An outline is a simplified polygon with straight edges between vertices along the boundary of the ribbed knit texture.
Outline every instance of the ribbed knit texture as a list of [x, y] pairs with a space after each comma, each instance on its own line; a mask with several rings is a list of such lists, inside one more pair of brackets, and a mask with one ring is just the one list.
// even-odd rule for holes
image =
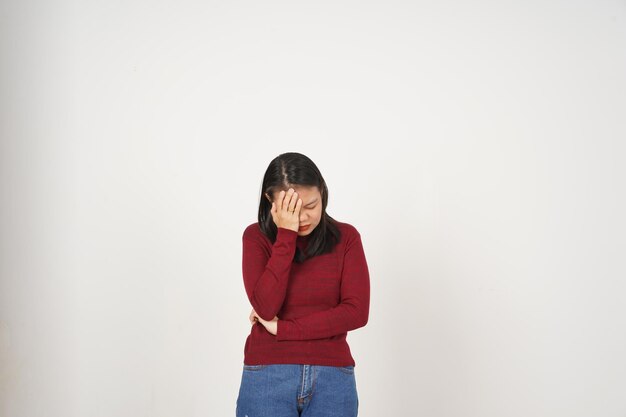
[[340, 242], [334, 247], [333, 252], [313, 257], [300, 264], [292, 261], [297, 246], [303, 250], [307, 245], [309, 236], [298, 236], [296, 231], [279, 227], [274, 245], [261, 231], [258, 223], [251, 224], [244, 230], [242, 267], [244, 284], [249, 301], [259, 316], [268, 321], [279, 316], [277, 335], [272, 335], [259, 321], [253, 325], [244, 347], [244, 363], [249, 365], [266, 364], [305, 364], [339, 366], [355, 365], [347, 340], [347, 332], [365, 326], [368, 320], [370, 295], [369, 273], [360, 234], [355, 227], [347, 223], [337, 222], [342, 235]]

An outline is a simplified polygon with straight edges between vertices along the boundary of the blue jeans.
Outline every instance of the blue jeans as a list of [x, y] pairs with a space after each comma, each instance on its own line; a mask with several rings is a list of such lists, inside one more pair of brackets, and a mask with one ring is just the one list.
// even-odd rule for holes
[[356, 417], [358, 413], [358, 397], [355, 377], [354, 366], [335, 366], [288, 364], [250, 365], [244, 363], [240, 388], [236, 404], [236, 417]]

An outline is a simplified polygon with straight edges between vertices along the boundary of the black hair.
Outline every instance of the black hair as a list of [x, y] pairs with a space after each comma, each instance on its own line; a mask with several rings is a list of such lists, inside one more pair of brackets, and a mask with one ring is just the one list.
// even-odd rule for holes
[[305, 155], [295, 152], [287, 152], [279, 155], [271, 161], [265, 172], [262, 184], [258, 215], [258, 221], [261, 231], [269, 238], [272, 243], [276, 241], [277, 227], [271, 214], [271, 202], [266, 198], [265, 194], [273, 197], [274, 193], [297, 186], [312, 187], [317, 187], [320, 192], [322, 200], [322, 213], [320, 222], [308, 236], [308, 242], [304, 254], [297, 246], [293, 261], [297, 263], [301, 263], [308, 259], [318, 255], [331, 252], [334, 246], [340, 241], [341, 233], [337, 225], [336, 220], [326, 213], [326, 209], [328, 201], [328, 188], [320, 171], [313, 161]]

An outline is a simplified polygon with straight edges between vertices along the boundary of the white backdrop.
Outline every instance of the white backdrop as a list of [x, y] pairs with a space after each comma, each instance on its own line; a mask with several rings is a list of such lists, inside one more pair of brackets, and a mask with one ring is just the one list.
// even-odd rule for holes
[[270, 160], [284, 151], [303, 152], [317, 163], [330, 188], [328, 214], [360, 229], [369, 266], [372, 292], [369, 324], [347, 336], [355, 359], [360, 416], [497, 417], [626, 417], [626, 326], [624, 246], [626, 101], [626, 4], [622, 1], [257, 2], [143, 1], [3, 1], [0, 26], [1, 67], [0, 230], [0, 417], [109, 417], [234, 416], [250, 310], [241, 275], [241, 233], [256, 218], [262, 175]]

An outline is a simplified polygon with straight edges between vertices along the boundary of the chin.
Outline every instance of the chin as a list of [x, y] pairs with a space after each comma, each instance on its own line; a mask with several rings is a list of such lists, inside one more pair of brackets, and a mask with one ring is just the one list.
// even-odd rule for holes
[[298, 234], [301, 235], [306, 235], [310, 233], [314, 230], [314, 227], [312, 226], [310, 226], [307, 230], [303, 231], [298, 231]]

